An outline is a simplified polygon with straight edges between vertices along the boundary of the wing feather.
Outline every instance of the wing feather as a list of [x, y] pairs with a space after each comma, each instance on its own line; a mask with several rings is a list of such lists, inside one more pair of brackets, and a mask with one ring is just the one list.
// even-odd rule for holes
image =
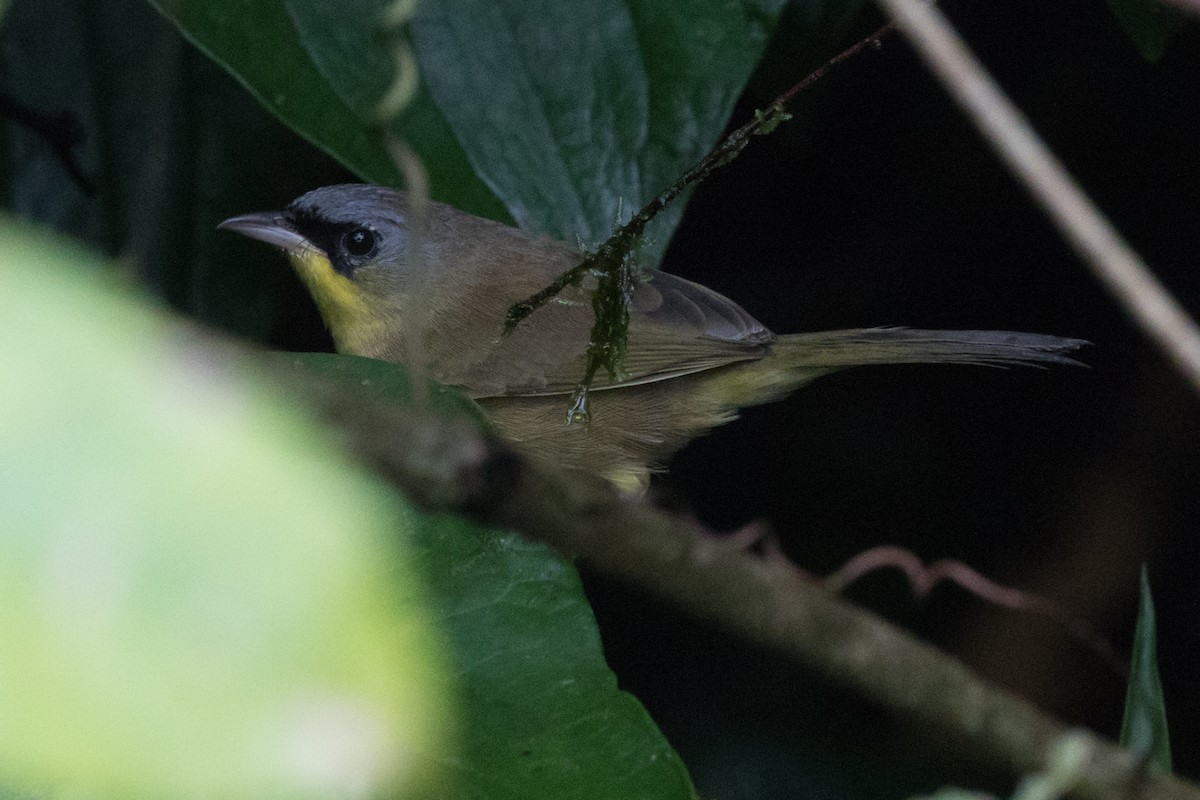
[[[564, 289], [559, 296], [524, 320], [510, 335], [500, 335], [508, 306], [530, 296], [580, 261], [581, 253], [560, 242], [473, 217], [440, 220], [435, 213], [430, 225], [453, 223], [456, 236], [434, 237], [441, 245], [435, 259], [443, 266], [442, 277], [453, 280], [460, 291], [439, 293], [440, 304], [424, 309], [427, 318], [421, 356], [429, 365], [432, 378], [461, 386], [475, 398], [520, 395], [544, 395], [574, 392], [584, 374], [587, 348], [594, 319], [590, 297], [595, 280]], [[604, 374], [595, 376], [594, 389], [649, 383], [736, 362], [761, 358], [774, 337], [760, 322], [731, 300], [706, 287], [660, 271], [648, 271], [631, 295], [629, 341], [623, 379], [617, 382]], [[483, 324], [463, 325], [464, 320], [484, 320]]]

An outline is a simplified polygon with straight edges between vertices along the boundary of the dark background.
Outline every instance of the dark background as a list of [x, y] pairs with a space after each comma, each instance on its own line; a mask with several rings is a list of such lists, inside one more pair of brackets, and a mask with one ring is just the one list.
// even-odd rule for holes
[[[1147, 560], [1160, 622], [1160, 664], [1178, 772], [1200, 773], [1196, 545], [1200, 524], [1200, 409], [1196, 396], [1121, 311], [1006, 172], [898, 35], [832, 74], [794, 106], [799, 120], [752, 144], [740, 159], [696, 192], [664, 267], [727, 293], [777, 332], [874, 325], [1025, 330], [1087, 338], [1086, 369], [1014, 370], [903, 366], [855, 370], [822, 379], [783, 403], [745, 411], [743, 419], [688, 447], [661, 483], [711, 526], [726, 531], [753, 521], [768, 521], [788, 555], [808, 570], [828, 574], [857, 552], [879, 544], [901, 544], [926, 560], [959, 559], [994, 579], [1052, 599], [1096, 627], [1124, 654], [1131, 643], [1139, 564]], [[1193, 25], [1177, 35], [1158, 65], [1145, 61], [1100, 2], [1006, 2], [944, 4], [978, 55], [1118, 228], [1192, 313], [1200, 313], [1197, 137], [1200, 132], [1200, 40]], [[845, 700], [833, 688], [777, 659], [682, 621], [647, 597], [594, 580], [597, 611], [616, 671], [659, 719], [703, 786], [710, 779], [716, 796], [887, 793], [926, 781], [901, 754], [940, 750], [911, 730], [882, 725], [877, 711]], [[923, 601], [914, 601], [896, 572], [867, 577], [850, 595], [954, 652], [983, 675], [1025, 694], [1064, 719], [1116, 736], [1124, 698], [1123, 678], [1059, 626], [1040, 618], [995, 608], [945, 585]], [[778, 41], [734, 120], [741, 122], [783, 87], [787, 48]], [[861, 36], [883, 21], [869, 12], [855, 29]], [[861, 776], [859, 786], [843, 786], [846, 774]], [[828, 765], [862, 764], [861, 772]]]
[[[1178, 771], [1200, 775], [1200, 694], [1193, 690], [1200, 654], [1197, 535], [1200, 531], [1200, 404], [1017, 187], [897, 34], [827, 77], [792, 108], [797, 120], [752, 143], [738, 160], [698, 189], [668, 252], [665, 268], [725, 292], [777, 332], [884, 325], [1027, 330], [1089, 339], [1085, 369], [871, 368], [826, 377], [784, 402], [746, 411], [743, 419], [689, 446], [655, 487], [656, 498], [695, 514], [716, 532], [764, 522], [793, 562], [822, 575], [875, 544], [903, 545], [924, 559], [957, 558], [996, 580], [1054, 599], [1126, 652], [1131, 642], [1139, 566], [1147, 561], [1159, 611], [1160, 663]], [[107, 187], [134, 180], [145, 191], [87, 197], [70, 184], [58, 159], [20, 125], [3, 125], [6, 206], [81, 236], [128, 266], [125, 276], [199, 321], [275, 347], [308, 351], [331, 346], [310, 301], [282, 258], [265, 257], [262, 246], [213, 231], [216, 222], [235, 213], [278, 207], [305, 190], [350, 176], [260, 111], [254, 101], [140, 2], [16, 0], [0, 37], [4, 91], [27, 105], [75, 113], [90, 136], [80, 149], [83, 168]], [[946, 764], [954, 743], [933, 742], [783, 659], [703, 626], [626, 587], [589, 575], [586, 579], [612, 664], [624, 686], [641, 698], [688, 764], [702, 792], [713, 797], [900, 796], [948, 780], [987, 781], [961, 758]], [[943, 5], [986, 64], [1088, 191], [1194, 316], [1200, 313], [1197, 134], [1200, 129], [1200, 36], [1194, 23], [1177, 34], [1159, 63], [1146, 62], [1100, 0], [952, 0]], [[994, 608], [950, 586], [915, 601], [896, 573], [869, 575], [850, 595], [959, 656], [978, 671], [1070, 721], [1116, 736], [1125, 680], [1083, 644], [1046, 619]], [[793, 57], [803, 13], [787, 16], [733, 121], [738, 125], [813, 66]], [[146, 201], [168, 183], [195, 190], [165, 206]], [[870, 7], [844, 40], [847, 45], [882, 22]], [[188, 263], [186, 274], [146, 265]]]

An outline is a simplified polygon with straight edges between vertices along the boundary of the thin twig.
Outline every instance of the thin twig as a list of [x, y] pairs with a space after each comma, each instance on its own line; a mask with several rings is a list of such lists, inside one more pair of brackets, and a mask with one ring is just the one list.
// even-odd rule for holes
[[381, 12], [377, 34], [392, 50], [394, 65], [393, 80], [377, 102], [373, 115], [375, 131], [403, 178], [407, 191], [405, 263], [415, 285], [405, 298], [408, 335], [403, 343], [407, 366], [412, 374], [415, 405], [422, 407], [427, 402], [426, 365], [424, 338], [427, 330], [430, 305], [427, 301], [431, 285], [430, 271], [425, 261], [425, 246], [430, 198], [428, 173], [421, 159], [408, 143], [393, 130], [393, 123], [412, 101], [420, 85], [419, 68], [406, 34], [406, 28], [416, 10], [417, 0], [394, 0]]
[[867, 49], [878, 46], [880, 41], [895, 28], [890, 22], [832, 58], [772, 101], [764, 110], [758, 111], [753, 119], [728, 135], [705, 156], [665, 190], [653, 199], [626, 223], [618, 228], [596, 251], [586, 254], [578, 265], [559, 276], [553, 283], [526, 299], [513, 305], [508, 312], [504, 330], [508, 332], [568, 286], [577, 283], [586, 275], [596, 270], [607, 272], [619, 266], [640, 240], [646, 226], [659, 212], [689, 187], [705, 179], [715, 171], [735, 159], [752, 136], [768, 134], [791, 116], [784, 109], [794, 98], [828, 73], [831, 69]]
[[823, 580], [823, 586], [833, 592], [840, 593], [866, 575], [888, 567], [899, 570], [906, 578], [915, 598], [924, 600], [938, 584], [944, 581], [952, 583], [988, 603], [1015, 611], [1042, 616], [1057, 624], [1086, 646], [1121, 678], [1128, 679], [1128, 664], [1094, 626], [1051, 599], [993, 581], [959, 560], [941, 559], [926, 566], [913, 551], [897, 546], [885, 545], [872, 548], [857, 554]]
[[633, 255], [649, 222], [664, 208], [688, 188], [736, 158], [752, 136], [768, 134], [790, 117], [784, 106], [837, 65], [870, 47], [878, 46], [882, 37], [893, 29], [889, 23], [830, 60], [754, 115], [754, 119], [723, 139], [701, 160], [632, 217], [595, 250], [585, 254], [580, 263], [562, 274], [549, 285], [533, 295], [509, 307], [503, 333], [508, 334], [523, 320], [543, 306], [569, 285], [576, 285], [587, 275], [595, 275], [598, 281], [592, 292], [594, 323], [589, 336], [584, 372], [571, 400], [567, 415], [568, 424], [587, 423], [590, 418], [588, 399], [594, 377], [602, 367], [613, 380], [622, 380], [622, 365], [628, 341], [628, 302], [638, 275]]
[[[405, 264], [412, 286], [405, 298], [406, 335], [403, 344], [406, 357], [405, 362], [413, 377], [414, 400], [419, 407], [428, 401], [426, 383], [428, 367], [424, 342], [429, 326], [432, 267], [427, 262], [425, 254], [430, 196], [429, 183], [424, 163], [408, 143], [385, 128], [381, 133], [388, 152], [404, 179], [407, 192], [405, 255]], [[384, 102], [395, 102], [392, 97]]]
[[1166, 352], [1196, 391], [1200, 394], [1200, 328], [1099, 211], [971, 52], [943, 14], [935, 6], [922, 0], [877, 0], [909, 38], [929, 66], [972, 119], [994, 149], [1039, 203], [1076, 251], [1146, 333]]
[[393, 80], [378, 101], [374, 114], [374, 121], [383, 127], [389, 128], [399, 115], [409, 106], [419, 87], [419, 70], [417, 62], [404, 31], [416, 10], [417, 0], [393, 0], [380, 14], [378, 35], [392, 48], [394, 64]]

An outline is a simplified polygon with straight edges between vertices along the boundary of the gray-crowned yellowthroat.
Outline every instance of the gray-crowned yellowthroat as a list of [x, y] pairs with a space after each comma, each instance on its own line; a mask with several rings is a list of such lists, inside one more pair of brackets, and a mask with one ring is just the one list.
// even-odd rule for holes
[[643, 486], [650, 472], [690, 439], [735, 418], [739, 407], [771, 401], [822, 375], [851, 366], [898, 363], [963, 363], [976, 364], [1075, 363], [1065, 356], [1086, 342], [1046, 335], [990, 331], [934, 331], [887, 328], [843, 330], [776, 336], [731, 300], [703, 286], [660, 271], [648, 271], [631, 292], [628, 348], [620, 381], [598, 373], [591, 391], [589, 424], [568, 425], [566, 410], [582, 376], [593, 318], [590, 284], [569, 287], [506, 335], [502, 334], [509, 306], [532, 295], [582, 259], [578, 250], [551, 238], [534, 235], [436, 203], [428, 204], [425, 230], [410, 240], [407, 196], [401, 191], [370, 185], [341, 185], [315, 189], [292, 202], [285, 211], [244, 215], [225, 220], [220, 226], [283, 248], [311, 292], [340, 352], [417, 365], [438, 382], [457, 386], [477, 401], [519, 449], [551, 463], [601, 474], [629, 491]]

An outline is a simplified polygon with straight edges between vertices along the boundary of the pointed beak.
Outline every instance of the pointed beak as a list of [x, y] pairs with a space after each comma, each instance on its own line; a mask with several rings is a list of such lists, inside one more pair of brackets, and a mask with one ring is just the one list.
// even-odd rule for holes
[[298, 254], [307, 249], [315, 249], [310, 241], [295, 230], [287, 216], [280, 212], [263, 212], [236, 216], [221, 222], [217, 227], [221, 229], [230, 230], [248, 237], [274, 245], [290, 253]]

